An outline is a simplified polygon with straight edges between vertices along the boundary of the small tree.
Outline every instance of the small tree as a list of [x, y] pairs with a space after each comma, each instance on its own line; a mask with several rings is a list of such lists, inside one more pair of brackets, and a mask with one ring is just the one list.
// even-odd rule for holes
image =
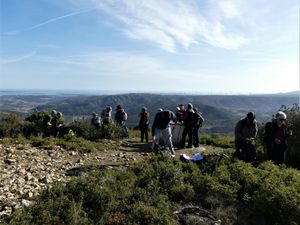
[[[47, 126], [47, 124], [50, 120], [51, 119], [50, 114], [51, 110], [44, 110], [42, 111], [36, 111], [32, 113], [27, 117], [26, 116], [25, 121], [27, 121], [31, 123], [32, 124], [28, 124], [28, 128], [31, 127], [29, 128], [31, 129], [27, 129], [27, 132], [26, 136], [31, 135], [37, 135], [42, 133], [46, 130]], [[28, 133], [29, 131], [29, 135]]]
[[287, 115], [287, 123], [288, 127], [292, 133], [288, 140], [288, 150], [287, 154], [288, 160], [288, 164], [294, 167], [300, 168], [300, 108], [298, 104], [294, 104], [291, 108], [285, 107], [284, 106], [283, 110]]
[[18, 136], [21, 132], [22, 128], [21, 129], [22, 122], [21, 118], [20, 118], [14, 113], [10, 113], [4, 118], [0, 120], [0, 137], [14, 137]]

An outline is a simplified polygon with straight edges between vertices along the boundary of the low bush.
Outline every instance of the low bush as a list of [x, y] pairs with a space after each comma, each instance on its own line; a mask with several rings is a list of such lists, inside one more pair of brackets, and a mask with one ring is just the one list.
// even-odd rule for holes
[[22, 134], [22, 119], [18, 117], [15, 113], [10, 113], [10, 114], [0, 120], [0, 138], [8, 137], [12, 137], [14, 138], [21, 134]]
[[[214, 217], [220, 218], [223, 224], [256, 224], [260, 225], [277, 224], [298, 224], [300, 216], [300, 172], [294, 169], [279, 167], [268, 161], [263, 163], [256, 167], [244, 162], [225, 158], [211, 169], [207, 169], [205, 165], [198, 165], [191, 163], [185, 163], [166, 157], [152, 157], [145, 162], [135, 164], [126, 169], [109, 169], [95, 170], [77, 179], [70, 182], [65, 186], [59, 185], [47, 190], [37, 198], [34, 205], [24, 210], [17, 210], [5, 222], [9, 224], [180, 224], [174, 212], [188, 205], [201, 207], [211, 212]], [[197, 224], [194, 217], [193, 224]]]
[[233, 136], [225, 135], [206, 134], [203, 134], [200, 136], [200, 140], [201, 144], [211, 145], [224, 148], [233, 148], [234, 146], [234, 138]]

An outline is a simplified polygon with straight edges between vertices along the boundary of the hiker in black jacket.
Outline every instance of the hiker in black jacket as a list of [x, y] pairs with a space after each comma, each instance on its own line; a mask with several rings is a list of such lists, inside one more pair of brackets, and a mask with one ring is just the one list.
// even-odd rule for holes
[[194, 147], [199, 147], [200, 142], [199, 137], [199, 132], [200, 126], [201, 128], [204, 121], [204, 118], [203, 118], [201, 113], [196, 106], [195, 108], [194, 106], [193, 111], [194, 109], [193, 120], [193, 143]]
[[117, 105], [116, 109], [115, 120], [116, 122], [119, 126], [119, 136], [122, 138], [126, 137], [127, 138], [129, 137], [128, 128], [126, 127], [127, 115], [127, 114], [124, 109], [121, 105]]
[[187, 110], [185, 111], [183, 116], [184, 128], [182, 136], [182, 140], [181, 147], [184, 148], [185, 148], [186, 136], [188, 136], [188, 148], [192, 148], [193, 138], [194, 113], [193, 106], [190, 102], [187, 107]]
[[148, 143], [148, 137], [149, 121], [149, 112], [148, 112], [146, 107], [143, 107], [141, 110], [140, 115], [139, 113], [140, 118], [139, 123], [139, 127], [141, 134], [141, 142], [143, 142], [145, 136], [146, 143]]
[[152, 146], [153, 150], [159, 143], [159, 140], [162, 139], [165, 145], [169, 150], [173, 158], [174, 156], [175, 158], [175, 153], [172, 141], [172, 135], [171, 131], [170, 122], [171, 120], [175, 121], [176, 119], [176, 115], [172, 112], [168, 110], [163, 110], [165, 111], [160, 111], [156, 114], [152, 127], [153, 144]]
[[258, 130], [257, 126], [257, 122], [255, 119], [255, 115], [253, 112], [249, 112], [246, 117], [240, 120], [239, 121], [236, 125], [235, 130], [235, 144], [236, 150], [235, 155], [240, 159], [245, 158], [246, 161], [251, 162], [256, 158], [256, 150], [254, 146], [253, 142], [257, 135]]

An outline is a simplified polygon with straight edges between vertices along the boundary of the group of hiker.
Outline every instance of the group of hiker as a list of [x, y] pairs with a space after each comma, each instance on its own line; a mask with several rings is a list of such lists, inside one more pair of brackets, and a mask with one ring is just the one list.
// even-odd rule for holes
[[125, 126], [125, 122], [127, 121], [127, 114], [121, 105], [117, 105], [116, 110], [115, 117], [113, 121], [112, 114], [112, 107], [110, 106], [105, 107], [100, 114], [100, 116], [95, 112], [92, 113], [92, 115], [91, 124], [96, 127], [94, 128], [99, 128], [103, 125], [104, 126], [114, 122], [115, 121], [118, 125], [123, 126]]
[[[177, 109], [176, 113], [172, 112], [173, 111], [167, 110], [159, 109], [155, 116], [152, 126], [152, 134], [153, 138], [152, 149], [158, 148], [160, 139], [164, 143], [164, 147], [168, 149], [173, 157], [175, 153], [172, 140], [172, 135], [178, 126], [183, 127], [183, 130], [181, 134], [180, 139], [179, 147], [183, 148], [187, 147], [188, 148], [192, 148], [192, 146], [199, 147], [199, 129], [202, 125], [204, 119], [201, 114], [197, 108], [193, 107], [192, 103], [187, 103], [187, 109], [183, 106], [185, 105], [181, 104], [175, 109]], [[188, 145], [185, 147], [186, 141], [186, 136], [188, 136]]]
[[[180, 148], [186, 148], [199, 147], [199, 130], [204, 121], [202, 114], [192, 103], [188, 103], [186, 109], [184, 104], [179, 104], [175, 113], [170, 110], [159, 108], [156, 113], [151, 127], [152, 135], [152, 149], [157, 150], [161, 148], [167, 149], [173, 157], [175, 154], [172, 138], [176, 130], [182, 130], [179, 133], [179, 143], [177, 143]], [[264, 145], [267, 151], [268, 158], [277, 164], [281, 164], [286, 161], [287, 139], [292, 133], [287, 128], [286, 123], [287, 115], [280, 110], [275, 116], [272, 121], [265, 124], [263, 138]], [[257, 121], [254, 112], [248, 112], [246, 117], [239, 120], [236, 125], [234, 130], [235, 136], [235, 154], [237, 158], [242, 159], [248, 162], [254, 162], [256, 158], [256, 151], [254, 143], [257, 136], [258, 130]], [[120, 131], [119, 137], [128, 137], [128, 130], [126, 126], [127, 114], [121, 105], [117, 105], [113, 120], [112, 115], [112, 107], [108, 106], [103, 109], [99, 115], [95, 112], [92, 113], [91, 123], [97, 130], [112, 123], [118, 124]], [[140, 141], [149, 143], [150, 114], [146, 107], [142, 107], [139, 116], [139, 120], [138, 127], [140, 131]], [[60, 120], [63, 113], [52, 110], [51, 114], [46, 124], [46, 130], [45, 135], [52, 135], [57, 136], [63, 124]]]
[[[287, 116], [283, 111], [278, 111], [275, 116], [271, 122], [267, 122], [264, 127], [263, 139], [264, 145], [266, 149], [268, 159], [272, 160], [275, 164], [281, 164], [285, 163], [286, 159], [287, 142], [287, 138], [292, 135], [292, 131], [288, 129], [286, 125]], [[239, 159], [243, 159], [248, 162], [253, 162], [256, 157], [256, 150], [254, 144], [254, 140], [256, 139], [258, 131], [257, 123], [254, 112], [249, 112], [246, 117], [239, 120], [235, 127], [235, 147], [236, 149], [235, 154]]]
[[112, 117], [112, 107], [110, 106], [105, 107], [102, 111], [100, 115], [100, 116], [95, 112], [92, 113], [91, 125], [92, 124], [97, 129], [104, 127], [114, 122], [118, 125], [120, 129], [120, 134], [118, 135], [122, 138], [127, 137], [129, 136], [127, 126], [126, 128], [127, 114], [124, 109], [121, 105], [117, 105], [114, 120]]

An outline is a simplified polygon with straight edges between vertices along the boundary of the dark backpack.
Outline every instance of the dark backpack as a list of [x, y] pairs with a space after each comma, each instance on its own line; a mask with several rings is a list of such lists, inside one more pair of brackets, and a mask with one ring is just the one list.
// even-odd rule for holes
[[196, 112], [194, 112], [193, 115], [193, 126], [202, 126], [203, 120], [203, 119], [200, 113]]

